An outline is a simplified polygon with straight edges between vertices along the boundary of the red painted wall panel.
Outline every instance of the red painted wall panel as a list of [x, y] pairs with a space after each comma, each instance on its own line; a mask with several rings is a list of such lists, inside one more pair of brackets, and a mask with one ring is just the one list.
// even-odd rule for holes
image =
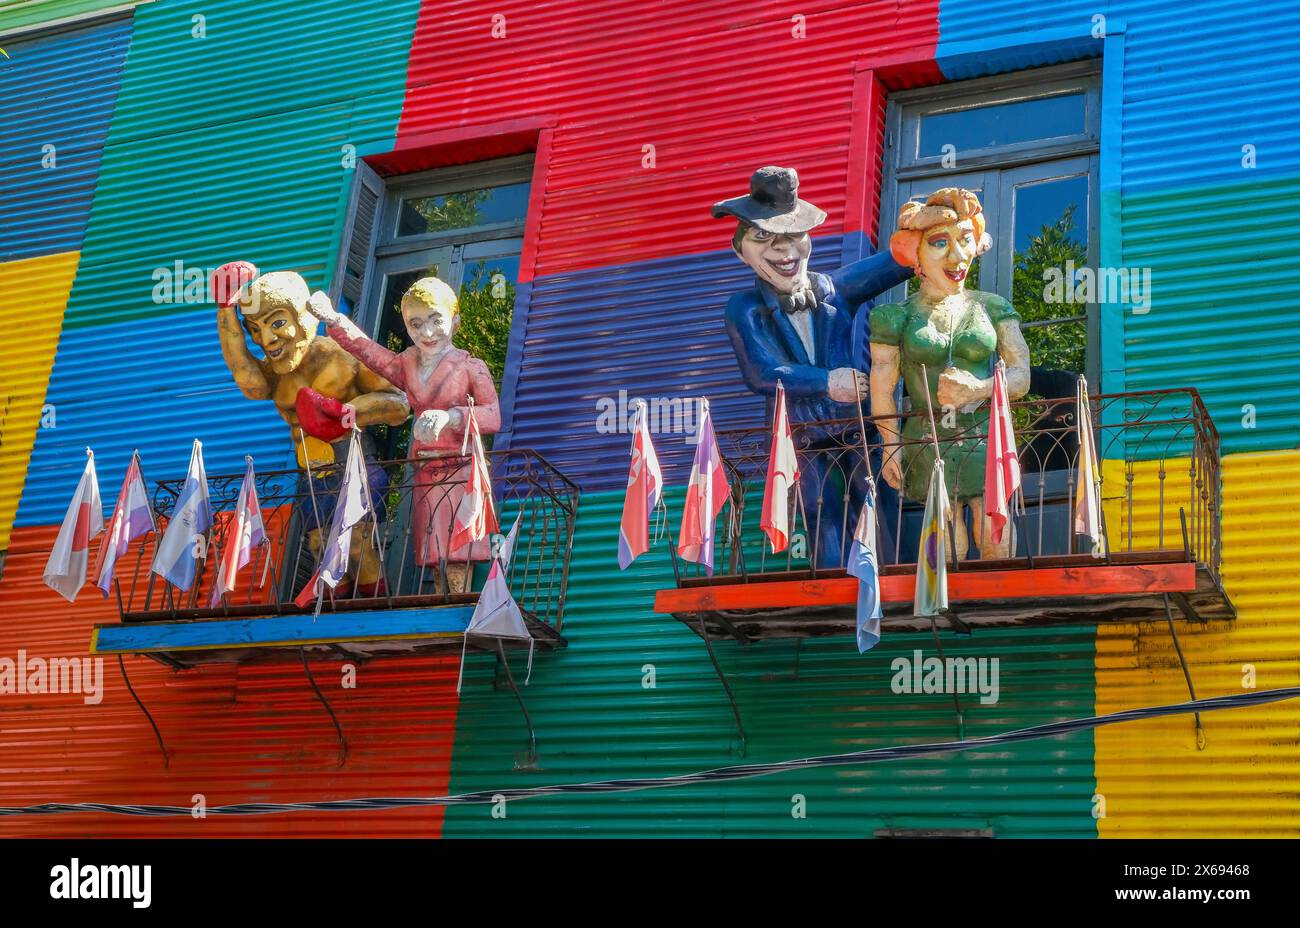
[[[846, 191], [856, 180], [849, 177], [855, 62], [936, 45], [938, 37], [937, 2], [699, 4], [686, 0], [640, 5], [613, 2], [537, 4], [513, 0], [492, 5], [425, 3], [415, 32], [398, 144], [431, 131], [533, 116], [557, 119], [540, 228], [536, 276], [725, 248], [729, 230], [708, 215], [710, 203], [744, 191], [749, 173], [760, 164], [779, 163], [799, 168], [802, 194], [829, 212], [824, 233], [859, 230], [867, 216], [845, 216]], [[492, 38], [493, 15], [504, 16], [505, 37]], [[874, 97], [873, 128], [883, 116], [884, 94]], [[654, 145], [654, 168], [642, 167], [646, 145]], [[804, 38], [795, 38], [795, 15], [803, 16]]]
[[[456, 658], [385, 659], [357, 666], [356, 689], [342, 689], [340, 662], [312, 661], [313, 672], [339, 717], [351, 748], [346, 766], [339, 770], [337, 744], [331, 722], [311, 690], [294, 651], [284, 663], [247, 666], [223, 665], [175, 672], [141, 656], [126, 659], [131, 681], [157, 721], [171, 753], [170, 769], [165, 769], [151, 729], [124, 686], [115, 659], [104, 658], [102, 702], [88, 706], [78, 694], [0, 694], [0, 805], [88, 801], [191, 806], [194, 794], [203, 793], [209, 806], [243, 802], [442, 794], [447, 788], [456, 713]], [[91, 814], [0, 818], [0, 836], [228, 836], [266, 834], [307, 837], [437, 836], [442, 826], [441, 808], [348, 813], [332, 812], [205, 818], [154, 818]], [[0, 590], [0, 657], [85, 657], [94, 623], [117, 621], [116, 604], [88, 586], [71, 605], [43, 584], [41, 576], [57, 528], [16, 529]], [[75, 775], [66, 767], [76, 757]]]

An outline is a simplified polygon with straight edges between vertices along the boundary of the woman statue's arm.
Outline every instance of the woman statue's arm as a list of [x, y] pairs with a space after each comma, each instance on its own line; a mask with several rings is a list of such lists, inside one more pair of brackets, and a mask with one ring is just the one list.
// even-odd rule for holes
[[901, 447], [898, 443], [899, 428], [895, 393], [900, 374], [900, 350], [896, 346], [872, 343], [870, 347], [872, 364], [870, 378], [871, 414], [880, 433], [884, 452], [881, 475], [888, 484], [896, 489], [902, 489]]

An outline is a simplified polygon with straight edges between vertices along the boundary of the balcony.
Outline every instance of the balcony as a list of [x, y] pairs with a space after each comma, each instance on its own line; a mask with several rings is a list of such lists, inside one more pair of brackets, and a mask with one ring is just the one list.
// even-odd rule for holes
[[[1072, 530], [1078, 450], [1075, 398], [1023, 401], [1012, 404], [1023, 477], [1025, 512], [1015, 518], [1012, 557], [981, 561], [972, 537], [968, 559], [949, 561], [949, 625], [962, 634], [983, 627], [1164, 620], [1174, 611], [1197, 622], [1232, 621], [1236, 613], [1221, 584], [1221, 485], [1218, 435], [1196, 390], [1191, 388], [1093, 396], [1090, 401], [1098, 454], [1102, 461], [1102, 494], [1107, 547], [1094, 554]], [[812, 479], [818, 492], [792, 493], [791, 549], [773, 557], [759, 528], [771, 436], [767, 428], [719, 432], [718, 440], [731, 487], [730, 501], [718, 518], [714, 576], [673, 555], [676, 587], [658, 591], [655, 610], [676, 617], [706, 639], [731, 638], [742, 642], [853, 633], [858, 582], [843, 570], [866, 476], [858, 419], [795, 424], [794, 440], [805, 482]], [[884, 632], [930, 629], [930, 620], [911, 615], [922, 508], [877, 480]], [[874, 472], [890, 457], [902, 463], [907, 440], [881, 445], [868, 418]], [[940, 443], [942, 452], [959, 442], [977, 442], [982, 460], [984, 437], [972, 431]], [[915, 410], [903, 419], [928, 415]]]
[[[176, 669], [205, 663], [268, 660], [304, 652], [347, 660], [461, 649], [466, 628], [488, 571], [488, 563], [437, 555], [450, 549], [450, 524], [430, 555], [417, 559], [414, 505], [419, 498], [439, 502], [465, 484], [459, 469], [468, 459], [457, 456], [439, 459], [436, 474], [426, 469], [427, 459], [375, 463], [369, 475], [373, 497], [382, 501], [354, 532], [349, 577], [317, 607], [302, 608], [293, 602], [317, 567], [317, 523], [328, 529], [342, 463], [301, 470], [259, 472], [255, 481], [268, 541], [238, 574], [239, 587], [213, 604], [213, 584], [224, 553], [225, 527], [237, 505], [243, 474], [210, 476], [207, 483], [215, 522], [205, 537], [206, 554], [191, 590], [181, 592], [150, 570], [156, 539], [152, 533], [137, 541], [117, 567], [116, 594], [122, 622], [96, 626], [91, 651], [103, 654], [145, 654]], [[537, 647], [551, 649], [566, 646], [561, 632], [579, 489], [538, 454], [525, 448], [488, 453], [501, 532], [506, 534], [518, 516], [520, 525], [507, 578]], [[185, 481], [171, 480], [158, 483], [151, 497], [159, 532], [164, 531]], [[470, 646], [496, 649], [495, 642], [482, 643], [471, 637]], [[361, 582], [350, 581], [359, 570]]]

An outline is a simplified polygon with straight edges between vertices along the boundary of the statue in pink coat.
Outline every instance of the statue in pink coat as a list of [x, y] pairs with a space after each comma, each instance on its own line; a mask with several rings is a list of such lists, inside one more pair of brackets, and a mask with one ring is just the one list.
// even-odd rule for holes
[[317, 291], [307, 303], [311, 313], [327, 324], [329, 335], [360, 362], [406, 393], [414, 418], [410, 456], [422, 460], [416, 474], [412, 513], [416, 563], [446, 571], [448, 592], [467, 591], [471, 562], [487, 560], [491, 554], [488, 540], [450, 549], [454, 515], [464, 496], [469, 467], [460, 454], [471, 400], [480, 434], [493, 434], [500, 429], [499, 401], [489, 370], [484, 362], [450, 343], [459, 323], [458, 297], [449, 285], [434, 276], [417, 280], [405, 293], [399, 306], [412, 346], [397, 354], [372, 340], [350, 320], [333, 309], [327, 296]]

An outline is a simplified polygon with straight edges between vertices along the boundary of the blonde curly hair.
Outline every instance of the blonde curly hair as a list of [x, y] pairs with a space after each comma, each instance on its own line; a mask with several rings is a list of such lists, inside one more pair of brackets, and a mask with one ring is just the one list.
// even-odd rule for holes
[[971, 219], [977, 241], [981, 241], [985, 231], [985, 221], [978, 197], [971, 190], [955, 187], [946, 187], [936, 191], [928, 197], [924, 204], [911, 201], [904, 203], [900, 209], [897, 230], [891, 236], [889, 242], [891, 254], [899, 264], [909, 267], [917, 267], [919, 244], [925, 231], [936, 226]]
[[400, 306], [403, 317], [410, 312], [442, 307], [449, 309], [453, 318], [459, 317], [459, 305], [457, 293], [446, 283], [437, 277], [430, 276], [416, 280], [403, 295]]

